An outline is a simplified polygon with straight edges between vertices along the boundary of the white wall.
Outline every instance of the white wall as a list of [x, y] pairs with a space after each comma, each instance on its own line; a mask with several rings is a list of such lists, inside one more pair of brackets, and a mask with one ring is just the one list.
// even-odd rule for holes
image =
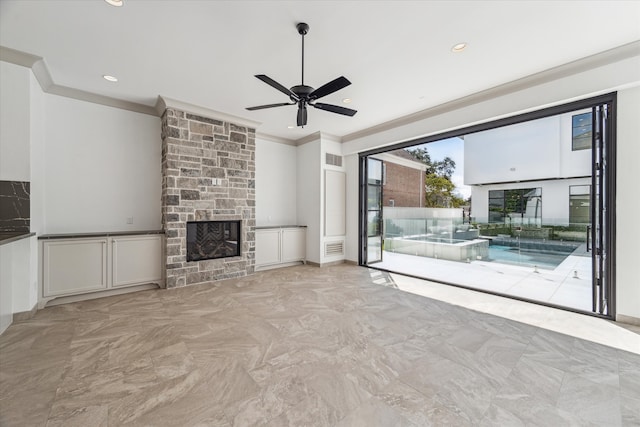
[[[30, 78], [30, 166], [31, 170], [30, 199], [30, 230], [38, 235], [43, 233], [44, 229], [45, 208], [44, 203], [45, 139], [45, 130], [43, 125], [45, 120], [44, 109], [44, 93], [32, 72]], [[30, 268], [28, 293], [16, 293], [15, 312], [30, 311], [38, 302], [39, 294], [39, 257], [37, 236], [30, 237]]]
[[321, 250], [320, 252], [322, 232], [321, 225], [321, 202], [322, 194], [321, 165], [320, 161], [321, 157], [321, 141], [318, 139], [297, 147], [297, 160], [296, 164], [297, 170], [297, 221], [298, 225], [307, 225], [307, 237], [306, 241], [307, 245], [307, 260], [317, 264], [321, 264]]
[[[123, 231], [134, 230], [159, 229], [161, 225], [161, 154], [160, 119], [156, 117], [49, 94], [45, 94], [45, 147], [46, 165], [44, 175], [45, 228], [47, 233]], [[133, 217], [133, 224], [126, 224], [129, 217]]]
[[[640, 53], [632, 57], [596, 67], [590, 70], [562, 77], [530, 87], [516, 90], [474, 103], [464, 104], [433, 115], [426, 119], [353, 139], [343, 144], [343, 154], [354, 154], [371, 149], [414, 139], [418, 137], [436, 134], [524, 112], [543, 108], [618, 90], [618, 130], [617, 227], [617, 296], [618, 314], [640, 319], [640, 304], [639, 275], [637, 266], [639, 233], [637, 225], [637, 214], [640, 210], [638, 206], [637, 185], [640, 180], [640, 169], [637, 164], [640, 158], [640, 133], [637, 117], [640, 117], [640, 100], [637, 87], [640, 83]], [[358, 210], [358, 199], [350, 197], [347, 201], [348, 224], [357, 224]], [[357, 194], [358, 188], [357, 180], [352, 178], [359, 172], [350, 169], [348, 194]], [[352, 226], [347, 229], [347, 242], [358, 242], [358, 228]], [[348, 244], [347, 259], [354, 260], [358, 259], [357, 244]], [[351, 161], [346, 164], [351, 168], [357, 168], [357, 161]]]
[[279, 225], [297, 225], [297, 171], [296, 167], [297, 159], [297, 147], [260, 139], [256, 139], [256, 152], [255, 156], [256, 166], [256, 226]]
[[572, 116], [585, 111], [580, 111], [530, 121], [466, 135], [464, 143], [464, 185], [566, 177], [586, 176], [591, 174], [591, 150], [572, 151]]
[[[322, 233], [320, 252], [320, 264], [329, 263], [344, 260], [344, 254], [326, 255], [324, 248], [326, 243], [336, 243], [341, 242], [344, 244], [346, 237], [346, 233], [342, 234], [327, 233], [327, 220], [326, 215], [328, 214], [333, 218], [329, 218], [333, 225], [338, 225], [338, 228], [346, 228], [346, 185], [341, 188], [328, 188], [326, 184], [326, 172], [327, 170], [345, 173], [344, 162], [343, 158], [343, 166], [326, 165], [326, 153], [342, 156], [342, 144], [325, 135], [321, 135], [321, 144], [320, 161], [322, 170], [321, 174], [321, 192], [322, 196], [320, 217]], [[337, 200], [330, 200], [334, 195]], [[338, 218], [341, 214], [344, 218]], [[344, 175], [345, 180], [346, 182], [346, 175]]]
[[640, 113], [640, 86], [618, 92], [617, 139], [617, 194], [616, 207], [617, 229], [616, 237], [617, 289], [617, 310], [618, 314], [640, 318], [640, 226], [639, 222], [640, 206], [640, 198], [638, 194], [638, 184], [640, 180]]
[[0, 61], [0, 180], [11, 181], [30, 181], [30, 148], [29, 142], [30, 120], [30, 69], [9, 63]]

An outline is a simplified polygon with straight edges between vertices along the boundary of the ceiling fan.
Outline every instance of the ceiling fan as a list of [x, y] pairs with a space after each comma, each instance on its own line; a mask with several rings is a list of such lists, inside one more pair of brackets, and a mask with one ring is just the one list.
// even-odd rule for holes
[[337, 78], [316, 89], [304, 84], [304, 36], [309, 32], [309, 25], [305, 23], [299, 23], [295, 26], [302, 37], [302, 81], [300, 85], [293, 86], [289, 89], [264, 74], [255, 75], [255, 77], [290, 97], [291, 102], [271, 104], [245, 108], [251, 111], [276, 107], [291, 105], [298, 105], [297, 119], [297, 126], [305, 126], [307, 123], [307, 105], [323, 110], [343, 115], [352, 116], [356, 114], [356, 110], [351, 109], [335, 105], [316, 102], [318, 99], [335, 92], [351, 84], [351, 82], [343, 76]]

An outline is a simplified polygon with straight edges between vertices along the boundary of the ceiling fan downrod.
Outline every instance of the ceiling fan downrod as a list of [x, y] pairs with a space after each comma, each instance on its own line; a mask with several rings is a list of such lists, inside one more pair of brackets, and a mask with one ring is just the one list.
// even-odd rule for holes
[[302, 62], [301, 60], [302, 65], [301, 74], [302, 78], [301, 85], [304, 86], [304, 36], [308, 33], [309, 29], [309, 25], [305, 23], [298, 23], [296, 26], [298, 32], [302, 37]]

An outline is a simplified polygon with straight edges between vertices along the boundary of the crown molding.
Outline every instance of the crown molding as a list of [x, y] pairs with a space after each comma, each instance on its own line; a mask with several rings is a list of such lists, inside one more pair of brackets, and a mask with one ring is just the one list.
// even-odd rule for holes
[[2, 46], [0, 46], [0, 60], [31, 69], [43, 92], [88, 102], [131, 111], [151, 115], [157, 115], [154, 108], [146, 105], [127, 101], [56, 84], [53, 80], [46, 64], [45, 60], [41, 57]]
[[640, 39], [633, 42], [586, 57], [500, 85], [408, 115], [389, 121], [343, 136], [341, 141], [344, 143], [390, 130], [399, 127], [457, 110], [495, 98], [503, 96], [551, 82], [563, 78], [613, 63], [640, 56]]
[[293, 146], [297, 146], [297, 144], [295, 140], [288, 139], [268, 134], [260, 132], [256, 132], [256, 140], [259, 140], [257, 139], [278, 143]]
[[323, 134], [319, 131], [317, 131], [304, 137], [300, 138], [296, 140], [296, 145], [298, 146], [306, 144], [310, 142], [316, 141], [321, 139]]
[[161, 116], [167, 108], [172, 108], [191, 113], [217, 119], [223, 121], [241, 125], [255, 129], [262, 123], [241, 117], [221, 112], [204, 107], [173, 99], [160, 95], [155, 106], [156, 115]]
[[327, 140], [340, 143], [343, 141], [339, 136], [334, 135], [321, 131], [317, 131], [313, 133], [298, 139], [295, 141], [297, 146], [303, 145], [307, 143], [319, 140]]

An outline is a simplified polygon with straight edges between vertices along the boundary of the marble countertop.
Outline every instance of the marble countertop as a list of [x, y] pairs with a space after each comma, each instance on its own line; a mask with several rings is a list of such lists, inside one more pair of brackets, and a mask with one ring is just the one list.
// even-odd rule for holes
[[15, 241], [30, 237], [35, 235], [35, 232], [23, 231], [0, 231], [0, 245], [11, 243]]
[[141, 235], [164, 234], [164, 230], [146, 230], [142, 231], [129, 231], [107, 232], [99, 232], [77, 233], [48, 234], [38, 236], [38, 239], [57, 239], [80, 238], [103, 237], [123, 236], [128, 235]]

